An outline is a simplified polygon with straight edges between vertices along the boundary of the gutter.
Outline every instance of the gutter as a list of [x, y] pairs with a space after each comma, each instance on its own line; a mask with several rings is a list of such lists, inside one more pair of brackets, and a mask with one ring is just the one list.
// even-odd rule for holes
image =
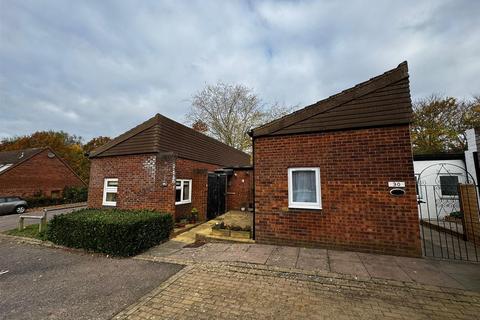
[[252, 153], [253, 173], [253, 212], [252, 231], [252, 239], [255, 240], [256, 236], [256, 230], [255, 226], [256, 216], [255, 194], [255, 187], [256, 183], [255, 176], [255, 139], [256, 138], [252, 137]]

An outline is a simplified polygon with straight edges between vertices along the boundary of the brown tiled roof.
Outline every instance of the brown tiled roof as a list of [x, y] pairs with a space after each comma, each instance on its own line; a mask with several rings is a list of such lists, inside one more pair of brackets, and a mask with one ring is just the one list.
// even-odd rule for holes
[[0, 154], [0, 164], [16, 164], [22, 161], [27, 158], [29, 158], [45, 149], [43, 148], [30, 148], [28, 149], [17, 150], [9, 151], [1, 151]]
[[0, 167], [4, 165], [12, 165], [7, 169], [0, 171], [0, 175], [6, 172], [15, 166], [23, 162], [46, 149], [44, 148], [30, 148], [28, 149], [17, 150], [9, 151], [4, 151], [0, 152]]
[[409, 86], [409, 79], [407, 61], [398, 64], [398, 67], [337, 94], [252, 130], [249, 134], [253, 137], [304, 133], [380, 126], [400, 124], [407, 124], [411, 122], [412, 111]]
[[143, 123], [119, 136], [108, 143], [94, 150], [90, 154], [90, 158], [149, 153], [173, 153], [179, 157], [203, 162], [225, 166], [242, 165], [249, 165], [250, 161], [249, 155], [170, 119], [162, 115], [158, 114]]

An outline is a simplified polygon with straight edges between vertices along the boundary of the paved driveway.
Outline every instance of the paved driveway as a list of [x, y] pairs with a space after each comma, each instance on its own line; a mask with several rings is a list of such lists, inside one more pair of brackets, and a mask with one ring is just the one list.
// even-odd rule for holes
[[68, 252], [64, 250], [48, 248], [34, 245], [20, 244], [12, 240], [0, 237], [0, 319], [109, 319], [121, 310], [152, 290], [172, 275], [180, 270], [181, 266], [164, 263], [155, 263], [130, 259], [110, 259], [103, 256]]
[[185, 243], [172, 240], [146, 251], [142, 256], [154, 258], [158, 261], [184, 263], [238, 262], [323, 273], [346, 274], [362, 280], [367, 280], [374, 278], [416, 283], [476, 291], [480, 292], [480, 264], [476, 263], [445, 261], [371, 254], [345, 251], [253, 244], [243, 244], [209, 243], [199, 247], [183, 247]]
[[198, 263], [187, 267], [151, 293], [152, 294], [131, 306], [115, 317], [119, 320], [172, 319], [199, 320], [206, 319], [253, 319], [285, 320], [298, 319], [350, 319], [354, 320], [363, 319], [477, 319], [480, 312], [480, 294], [461, 290], [387, 281], [363, 281], [338, 277], [322, 276], [284, 270], [272, 270], [272, 267], [253, 264], [208, 264]]
[[[20, 214], [13, 214], [7, 215], [0, 216], [0, 232], [9, 230], [13, 229], [17, 227]], [[48, 212], [47, 217], [49, 221], [53, 216], [60, 214], [69, 213], [81, 209], [86, 208], [86, 206], [78, 206], [78, 207], [63, 209], [52, 210]], [[29, 210], [26, 214], [33, 215], [42, 215], [42, 210]], [[25, 225], [33, 224], [38, 223], [38, 220], [25, 220]]]

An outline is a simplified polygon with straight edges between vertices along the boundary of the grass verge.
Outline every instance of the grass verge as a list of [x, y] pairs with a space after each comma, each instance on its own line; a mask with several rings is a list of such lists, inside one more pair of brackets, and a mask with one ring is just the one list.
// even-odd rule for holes
[[8, 235], [24, 237], [37, 239], [42, 240], [47, 240], [46, 237], [46, 233], [45, 231], [39, 232], [39, 224], [34, 224], [26, 226], [23, 230], [18, 230], [18, 228], [17, 228], [3, 232]]

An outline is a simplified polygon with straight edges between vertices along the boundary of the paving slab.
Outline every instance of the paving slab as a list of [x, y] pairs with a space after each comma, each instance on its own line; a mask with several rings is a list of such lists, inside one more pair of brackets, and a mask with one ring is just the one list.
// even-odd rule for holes
[[402, 257], [393, 257], [393, 259], [404, 272], [415, 282], [430, 285], [445, 286], [455, 288], [460, 288], [462, 287], [460, 283], [439, 268], [435, 266], [432, 260], [414, 258]]
[[332, 260], [336, 260], [357, 262], [361, 262], [360, 257], [359, 257], [357, 252], [347, 251], [328, 250], [328, 254], [330, 259]]
[[390, 257], [382, 256], [371, 254], [358, 254], [365, 267], [370, 276], [375, 278], [390, 279], [400, 281], [413, 281], [404, 270], [397, 264], [395, 260]]
[[237, 262], [238, 261], [249, 263], [260, 264], [265, 264], [273, 251], [277, 246], [265, 245], [250, 245], [247, 251], [239, 253]]
[[430, 265], [434, 267], [441, 272], [445, 273], [452, 279], [453, 279], [462, 285], [462, 287], [471, 290], [480, 292], [480, 264], [478, 263], [451, 262], [446, 261], [430, 260]]
[[339, 260], [330, 259], [330, 268], [331, 272], [335, 272], [336, 273], [352, 275], [361, 279], [370, 279], [370, 275], [362, 262], [355, 262], [351, 261]]
[[171, 240], [159, 245], [154, 247], [148, 251], [148, 254], [153, 256], [157, 256], [161, 257], [168, 256], [182, 249], [185, 245], [185, 244], [186, 243], [173, 240]]
[[366, 279], [370, 278], [370, 275], [364, 265], [359, 256], [357, 252], [341, 251], [332, 250], [328, 250], [329, 259], [330, 267], [331, 271], [336, 273], [347, 274], [353, 275], [359, 278]]
[[289, 268], [295, 268], [298, 257], [299, 249], [298, 247], [285, 247], [279, 246], [274, 249], [271, 253], [266, 262], [267, 265], [282, 267]]
[[295, 268], [310, 271], [325, 271], [329, 272], [330, 270], [329, 262], [327, 257], [321, 258], [317, 258], [314, 256], [305, 256], [299, 255], [299, 256], [296, 263]]
[[309, 257], [317, 259], [327, 259], [328, 257], [328, 253], [327, 249], [311, 248], [300, 248], [299, 255], [299, 257]]

